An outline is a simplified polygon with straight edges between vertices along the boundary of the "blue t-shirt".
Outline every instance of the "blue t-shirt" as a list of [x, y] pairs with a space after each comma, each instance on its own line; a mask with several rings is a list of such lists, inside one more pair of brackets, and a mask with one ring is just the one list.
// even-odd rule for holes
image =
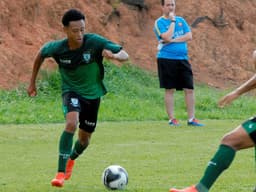
[[[175, 59], [180, 60], [188, 60], [188, 53], [187, 42], [173, 42], [175, 43], [160, 44], [159, 49], [157, 54], [157, 58]], [[169, 38], [175, 39], [180, 36], [184, 35], [189, 32], [191, 32], [189, 25], [187, 23], [184, 18], [177, 16], [175, 17], [176, 21], [173, 36]], [[154, 31], [159, 42], [161, 41], [161, 34], [167, 32], [171, 24], [171, 20], [166, 18], [162, 16], [155, 21]]]

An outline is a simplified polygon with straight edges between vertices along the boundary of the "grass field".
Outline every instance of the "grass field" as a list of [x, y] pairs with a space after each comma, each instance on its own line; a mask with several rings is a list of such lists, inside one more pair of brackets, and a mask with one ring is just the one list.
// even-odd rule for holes
[[[38, 96], [34, 98], [27, 97], [25, 84], [13, 90], [0, 90], [0, 192], [53, 192], [57, 191], [70, 192], [102, 192], [107, 191], [101, 182], [101, 174], [106, 167], [112, 164], [119, 164], [127, 169], [129, 176], [129, 183], [126, 192], [168, 192], [169, 188], [173, 186], [181, 188], [197, 183], [201, 177], [208, 162], [215, 152], [223, 135], [240, 123], [242, 119], [246, 119], [254, 114], [256, 110], [255, 100], [252, 93], [242, 96], [231, 105], [223, 109], [218, 108], [216, 102], [229, 90], [222, 90], [202, 85], [196, 85], [196, 116], [207, 126], [200, 128], [196, 128], [184, 126], [177, 127], [169, 127], [163, 101], [164, 91], [159, 89], [157, 74], [144, 71], [128, 64], [120, 67], [107, 63], [105, 68], [106, 72], [105, 83], [109, 91], [102, 99], [99, 115], [99, 123], [88, 150], [78, 159], [71, 180], [65, 183], [65, 188], [57, 189], [50, 186], [50, 182], [56, 173], [58, 146], [59, 137], [63, 129], [64, 118], [61, 109], [60, 84], [60, 78], [56, 71], [52, 72], [42, 71], [41, 78], [38, 82]], [[211, 192], [252, 191], [256, 177], [255, 172], [254, 149], [249, 149], [237, 153], [237, 157], [228, 171], [223, 174], [213, 187]], [[175, 92], [175, 110], [176, 116], [185, 126], [187, 117], [183, 92]]]
[[[64, 188], [60, 189], [54, 188], [50, 186], [50, 181], [55, 174], [57, 165], [57, 153], [59, 136], [63, 128], [63, 124], [54, 124], [0, 125], [0, 144], [1, 148], [0, 169], [0, 192], [53, 192], [57, 191], [70, 192], [102, 192], [107, 191], [101, 182], [101, 174], [105, 167], [112, 164], [119, 164], [127, 169], [129, 176], [129, 183], [125, 191], [130, 192], [167, 192], [171, 186], [184, 187], [196, 183], [200, 178], [204, 170], [207, 163], [214, 153], [223, 134], [232, 129], [241, 122], [238, 120], [204, 120], [207, 126], [200, 128], [183, 126], [177, 127], [169, 127], [165, 121], [131, 121], [109, 122], [100, 122], [92, 139], [91, 144], [87, 151], [77, 160], [71, 180], [66, 182]], [[217, 181], [210, 192], [218, 192], [251, 191], [255, 183], [256, 178], [255, 173], [254, 149], [249, 149], [237, 153], [237, 155], [231, 167]]]

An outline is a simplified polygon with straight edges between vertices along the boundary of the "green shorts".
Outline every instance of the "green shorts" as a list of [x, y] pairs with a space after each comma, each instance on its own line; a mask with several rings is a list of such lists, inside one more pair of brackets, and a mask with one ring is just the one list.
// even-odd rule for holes
[[242, 122], [242, 126], [244, 129], [248, 134], [254, 142], [256, 145], [256, 117], [253, 117], [249, 119], [243, 123]]

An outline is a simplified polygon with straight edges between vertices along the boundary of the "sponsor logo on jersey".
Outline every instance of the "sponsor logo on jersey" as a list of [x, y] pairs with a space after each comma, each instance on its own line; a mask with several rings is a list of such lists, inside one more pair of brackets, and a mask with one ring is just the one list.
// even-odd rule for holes
[[61, 59], [60, 57], [60, 62], [64, 64], [71, 64], [71, 60], [69, 59]]

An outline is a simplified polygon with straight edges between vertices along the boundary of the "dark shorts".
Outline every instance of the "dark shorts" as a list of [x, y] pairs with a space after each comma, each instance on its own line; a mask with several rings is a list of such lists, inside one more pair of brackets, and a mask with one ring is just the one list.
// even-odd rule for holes
[[192, 89], [194, 89], [193, 82], [193, 75], [191, 66], [188, 60], [176, 60], [159, 58], [157, 59], [158, 69], [158, 74], [160, 86], [160, 88], [170, 89], [183, 90], [183, 88]]
[[256, 145], [256, 117], [253, 117], [249, 119], [243, 123], [242, 122], [242, 126], [254, 142]]
[[83, 129], [85, 131], [90, 133], [94, 132], [95, 128], [96, 128], [98, 112], [100, 104], [100, 98], [94, 99], [87, 99], [83, 98], [79, 95], [73, 92], [69, 92], [62, 95], [63, 101], [63, 110], [65, 117], [68, 112], [76, 111], [79, 112], [79, 128]]

